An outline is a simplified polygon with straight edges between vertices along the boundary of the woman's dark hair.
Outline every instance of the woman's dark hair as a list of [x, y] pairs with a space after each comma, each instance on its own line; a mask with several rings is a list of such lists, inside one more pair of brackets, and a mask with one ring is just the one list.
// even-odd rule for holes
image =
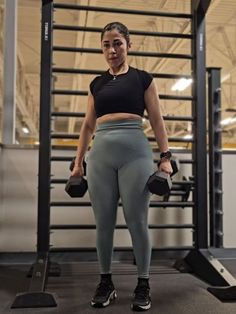
[[112, 31], [114, 29], [118, 30], [119, 33], [123, 35], [128, 45], [130, 43], [130, 39], [129, 32], [128, 28], [123, 24], [119, 22], [111, 22], [113, 23], [108, 23], [103, 29], [101, 35], [101, 42], [103, 38], [105, 32], [110, 31]]

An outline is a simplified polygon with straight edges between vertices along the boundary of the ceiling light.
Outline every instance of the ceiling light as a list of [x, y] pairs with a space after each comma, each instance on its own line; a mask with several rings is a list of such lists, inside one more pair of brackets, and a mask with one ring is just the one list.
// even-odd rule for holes
[[192, 139], [193, 137], [193, 135], [191, 134], [187, 134], [182, 138], [187, 139]]
[[229, 117], [227, 118], [226, 118], [221, 121], [221, 125], [224, 126], [232, 124], [235, 122], [236, 122], [236, 117]]
[[174, 91], [182, 91], [186, 89], [187, 87], [191, 85], [193, 81], [192, 78], [186, 79], [187, 78], [183, 78], [179, 79], [172, 87], [171, 90]]
[[27, 134], [31, 133], [30, 132], [27, 126], [23, 126], [22, 129], [23, 133]]

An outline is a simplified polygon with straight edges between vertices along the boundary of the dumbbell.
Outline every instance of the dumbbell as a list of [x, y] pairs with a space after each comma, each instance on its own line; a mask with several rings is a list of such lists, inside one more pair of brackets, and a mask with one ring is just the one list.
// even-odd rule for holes
[[80, 176], [70, 176], [69, 180], [67, 182], [65, 187], [65, 191], [67, 192], [70, 197], [83, 197], [86, 192], [88, 187], [86, 179]]
[[[70, 197], [83, 197], [86, 192], [88, 187], [87, 182], [87, 181], [84, 177], [80, 176], [70, 176], [69, 180], [67, 182], [65, 187], [65, 191], [67, 192]], [[73, 171], [74, 166], [75, 162], [75, 158], [73, 158], [71, 162], [69, 167], [70, 171]], [[86, 163], [87, 162], [83, 161], [84, 173], [86, 172]]]
[[[171, 177], [178, 172], [179, 168], [179, 161], [175, 158], [174, 158], [170, 160], [173, 171], [171, 175], [171, 176], [168, 174], [162, 171], [157, 171], [148, 178], [147, 184], [148, 188], [151, 193], [156, 194], [161, 196], [166, 194], [170, 192], [172, 185]], [[160, 163], [160, 161], [158, 164], [159, 167]]]

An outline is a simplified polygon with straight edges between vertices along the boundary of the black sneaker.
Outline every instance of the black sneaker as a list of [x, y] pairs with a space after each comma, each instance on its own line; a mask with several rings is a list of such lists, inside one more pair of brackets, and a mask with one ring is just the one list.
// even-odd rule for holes
[[101, 280], [101, 281], [97, 287], [97, 288], [91, 302], [91, 306], [99, 308], [108, 306], [112, 300], [116, 299], [117, 297], [116, 291], [112, 282], [113, 281], [108, 282], [110, 281]]
[[150, 289], [148, 282], [146, 283], [138, 283], [138, 284], [134, 291], [134, 295], [131, 306], [131, 309], [135, 311], [145, 311], [150, 309], [151, 308], [151, 304]]

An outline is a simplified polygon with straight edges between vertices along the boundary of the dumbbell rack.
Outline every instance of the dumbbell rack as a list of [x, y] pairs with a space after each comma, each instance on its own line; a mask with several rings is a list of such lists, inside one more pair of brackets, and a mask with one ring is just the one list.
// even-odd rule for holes
[[208, 107], [209, 143], [209, 201], [210, 223], [210, 246], [218, 248], [223, 247], [223, 217], [222, 195], [223, 193], [222, 186], [222, 131], [220, 122], [221, 120], [221, 81], [220, 68], [207, 68], [208, 76]]
[[[33, 266], [31, 283], [28, 292], [18, 295], [13, 303], [12, 308], [37, 307], [52, 307], [57, 306], [55, 294], [45, 292], [47, 280], [53, 265], [50, 261], [49, 252], [69, 252], [78, 251], [79, 248], [51, 248], [50, 241], [50, 230], [81, 229], [95, 229], [95, 225], [50, 225], [50, 212], [52, 207], [67, 206], [91, 206], [90, 202], [52, 202], [50, 191], [53, 184], [65, 184], [66, 179], [51, 178], [51, 162], [68, 161], [67, 157], [61, 157], [51, 156], [52, 140], [60, 138], [77, 139], [78, 135], [70, 134], [57, 134], [52, 132], [52, 119], [58, 116], [77, 117], [82, 114], [76, 113], [57, 113], [52, 111], [52, 96], [57, 95], [87, 95], [87, 92], [75, 91], [55, 90], [53, 86], [53, 73], [87, 74], [100, 74], [102, 71], [74, 69], [53, 68], [53, 52], [69, 51], [84, 53], [100, 53], [99, 49], [86, 48], [58, 47], [53, 46], [53, 30], [60, 30], [87, 31], [86, 27], [79, 28], [53, 24], [53, 10], [58, 9], [88, 10], [92, 11], [120, 13], [119, 9], [72, 5], [62, 3], [54, 4], [52, 0], [42, 0], [41, 71], [40, 100], [40, 132], [38, 194], [38, 221], [37, 254], [36, 262]], [[205, 16], [210, 0], [192, 1], [192, 14], [185, 14], [181, 17], [190, 19], [192, 34], [175, 34], [175, 37], [190, 39], [192, 43], [192, 53], [188, 55], [160, 53], [130, 52], [133, 56], [168, 58], [188, 58], [192, 65], [192, 75], [194, 80], [192, 96], [160, 95], [160, 99], [192, 101], [192, 117], [163, 117], [167, 120], [188, 121], [193, 124], [193, 139], [177, 138], [169, 138], [169, 142], [177, 142], [190, 143], [192, 148], [192, 160], [181, 160], [180, 163], [192, 163], [193, 169], [194, 189], [192, 193], [192, 201], [180, 202], [182, 201], [152, 202], [149, 207], [167, 207], [192, 208], [192, 223], [180, 225], [175, 224], [169, 225], [151, 225], [150, 228], [161, 229], [193, 229], [193, 242], [191, 246], [181, 246], [157, 248], [155, 250], [176, 250], [189, 251], [188, 255], [184, 261], [198, 274], [207, 281], [221, 284], [230, 281], [225, 276], [226, 272], [220, 274], [220, 269], [225, 268], [219, 263], [215, 266], [215, 259], [208, 254], [208, 224], [206, 170], [206, 120], [205, 97], [205, 64], [204, 43], [205, 35], [204, 22]], [[167, 79], [180, 78], [187, 75], [153, 73], [154, 77]], [[149, 15], [163, 16], [164, 12], [149, 12]], [[122, 13], [135, 14], [136, 10], [121, 10]], [[173, 13], [164, 13], [169, 17], [180, 17], [180, 15]], [[151, 33], [147, 34], [153, 36], [159, 36], [161, 33]], [[131, 250], [131, 248], [117, 248], [117, 250]], [[176, 182], [174, 184], [184, 184], [188, 181]], [[99, 28], [95, 28], [91, 31], [100, 32]], [[160, 36], [169, 36], [169, 32]], [[126, 228], [121, 225], [116, 228]], [[147, 12], [138, 12], [143, 15]], [[154, 137], [148, 140], [155, 141]]]

